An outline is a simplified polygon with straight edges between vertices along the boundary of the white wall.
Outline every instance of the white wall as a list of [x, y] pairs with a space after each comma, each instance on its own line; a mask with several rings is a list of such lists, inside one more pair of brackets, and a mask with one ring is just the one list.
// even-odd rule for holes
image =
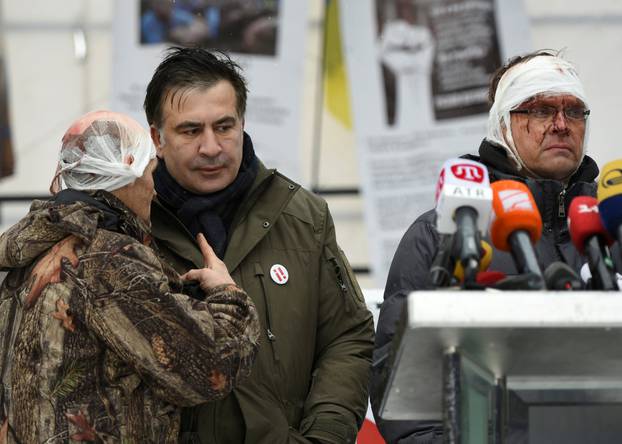
[[[0, 182], [0, 194], [45, 194], [54, 169], [56, 155], [63, 132], [72, 120], [88, 110], [108, 107], [110, 92], [112, 0], [0, 0], [2, 23], [1, 30], [5, 40], [5, 56], [9, 72], [11, 117], [17, 162], [17, 175]], [[532, 40], [535, 48], [566, 48], [566, 57], [577, 66], [591, 101], [591, 133], [588, 149], [600, 164], [622, 156], [622, 142], [618, 142], [616, 131], [622, 95], [619, 85], [622, 73], [622, 1], [617, 0], [525, 0], [532, 23]], [[322, 123], [324, 131], [320, 164], [319, 185], [323, 187], [358, 187], [359, 181], [353, 137], [325, 116]], [[359, 197], [332, 197], [328, 199], [334, 216], [340, 241], [353, 265], [367, 265], [369, 252], [362, 217], [362, 206]], [[322, 0], [308, 0], [313, 2], [315, 14], [309, 23], [310, 41], [305, 55], [307, 62], [305, 106], [304, 155], [306, 176], [311, 178], [314, 118], [313, 106], [316, 102], [317, 65], [319, 58], [319, 33]], [[25, 205], [10, 204], [1, 209], [0, 228], [12, 223], [26, 211]], [[88, 52], [85, 60], [76, 59], [74, 52], [74, 33], [77, 29], [83, 31], [86, 37]]]

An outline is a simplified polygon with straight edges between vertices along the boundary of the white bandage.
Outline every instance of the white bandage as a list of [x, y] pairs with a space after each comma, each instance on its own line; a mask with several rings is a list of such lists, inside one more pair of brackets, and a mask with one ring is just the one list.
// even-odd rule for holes
[[71, 188], [79, 190], [94, 190], [101, 189], [109, 191], [113, 191], [132, 183], [138, 178], [142, 176], [151, 159], [155, 158], [156, 153], [155, 148], [148, 133], [137, 124], [128, 124], [124, 120], [102, 119], [93, 121], [82, 133], [67, 138], [64, 142], [59, 157], [57, 176], [62, 180], [60, 188]]
[[[540, 55], [514, 66], [504, 73], [498, 84], [495, 96], [495, 100], [489, 112], [487, 140], [505, 148], [509, 157], [514, 163], [518, 171], [525, 170], [537, 177], [526, 167], [519, 154], [514, 143], [511, 126], [510, 111], [516, 108], [527, 100], [539, 95], [547, 96], [564, 95], [571, 95], [581, 100], [587, 108], [588, 104], [582, 84], [573, 66], [568, 62], [556, 56]], [[583, 143], [582, 158], [585, 152], [589, 130], [587, 121]]]

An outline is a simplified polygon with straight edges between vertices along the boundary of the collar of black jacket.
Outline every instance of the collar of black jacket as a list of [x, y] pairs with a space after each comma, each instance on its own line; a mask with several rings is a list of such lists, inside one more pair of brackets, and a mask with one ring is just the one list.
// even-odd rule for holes
[[[499, 146], [491, 143], [484, 138], [479, 148], [479, 156], [469, 155], [461, 156], [465, 158], [483, 163], [489, 167], [489, 172], [491, 175], [491, 181], [508, 179], [513, 180], [525, 181], [527, 178], [517, 172], [512, 162], [508, 159], [506, 150]], [[580, 166], [570, 179], [568, 185], [578, 182], [593, 182], [599, 174], [599, 170], [595, 161], [590, 157], [585, 155]]]

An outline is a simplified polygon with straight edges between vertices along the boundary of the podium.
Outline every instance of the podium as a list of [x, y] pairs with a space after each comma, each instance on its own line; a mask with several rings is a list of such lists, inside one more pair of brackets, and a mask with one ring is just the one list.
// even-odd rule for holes
[[[580, 442], [622, 442], [622, 311], [622, 296], [618, 293], [590, 292], [554, 292], [429, 291], [412, 293], [408, 297], [387, 368], [385, 390], [379, 414], [387, 420], [438, 420], [444, 422], [446, 443], [558, 442], [570, 443], [573, 435]], [[563, 407], [569, 407], [577, 419], [561, 425], [571, 438], [551, 439], [552, 428]], [[590, 427], [594, 429], [587, 441], [578, 436]], [[558, 408], [557, 412], [547, 417], [545, 408]]]

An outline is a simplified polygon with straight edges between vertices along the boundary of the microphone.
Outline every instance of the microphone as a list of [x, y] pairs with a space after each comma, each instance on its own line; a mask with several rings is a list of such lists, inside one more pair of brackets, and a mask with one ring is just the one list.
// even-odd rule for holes
[[505, 273], [497, 271], [482, 271], [477, 274], [476, 283], [485, 287], [494, 287], [496, 283], [506, 278], [507, 277]]
[[569, 208], [568, 223], [571, 239], [576, 249], [583, 255], [587, 256], [589, 269], [592, 277], [591, 284], [593, 289], [608, 290], [618, 290], [615, 274], [614, 265], [606, 245], [610, 245], [613, 241], [602, 223], [597, 199], [589, 196], [579, 196], [573, 199]]
[[[480, 259], [479, 267], [478, 272], [476, 276], [476, 282], [479, 278], [480, 273], [487, 270], [492, 260], [492, 248], [490, 244], [484, 240], [481, 240]], [[453, 274], [454, 278], [460, 282], [464, 282], [464, 270], [460, 262], [456, 262]]]
[[511, 252], [519, 273], [529, 275], [527, 288], [544, 289], [544, 280], [532, 245], [539, 240], [542, 230], [542, 220], [533, 197], [525, 184], [511, 180], [495, 181], [491, 186], [493, 193], [493, 217], [490, 232], [493, 245], [499, 250]]
[[[592, 277], [587, 263], [584, 263], [580, 271], [580, 275], [583, 282], [588, 285], [589, 288], [591, 288], [591, 281]], [[615, 274], [615, 278], [617, 283], [617, 287], [622, 290], [622, 274], [616, 272]]]
[[499, 290], [508, 290], [512, 291], [541, 289], [542, 287], [535, 286], [542, 283], [542, 277], [531, 273], [526, 273], [522, 274], [508, 276], [496, 282], [492, 287]]
[[579, 277], [575, 271], [568, 265], [562, 262], [553, 262], [544, 270], [544, 281], [545, 279], [547, 289], [554, 290], [579, 290], [583, 288], [583, 286]]
[[603, 224], [611, 236], [617, 240], [622, 246], [622, 160], [618, 160], [607, 163], [602, 169], [598, 184], [597, 193], [599, 213]]
[[490, 220], [492, 196], [487, 168], [478, 162], [457, 158], [447, 160], [441, 170], [436, 190], [437, 231], [441, 234], [454, 234], [454, 254], [461, 263], [464, 270], [465, 282], [475, 282], [480, 260], [480, 233], [486, 229]]
[[449, 270], [453, 268], [455, 261], [453, 257], [453, 244], [454, 240], [452, 235], [441, 235], [441, 237], [438, 250], [430, 268], [430, 273], [432, 285], [437, 288], [450, 286], [451, 282], [451, 276]]

